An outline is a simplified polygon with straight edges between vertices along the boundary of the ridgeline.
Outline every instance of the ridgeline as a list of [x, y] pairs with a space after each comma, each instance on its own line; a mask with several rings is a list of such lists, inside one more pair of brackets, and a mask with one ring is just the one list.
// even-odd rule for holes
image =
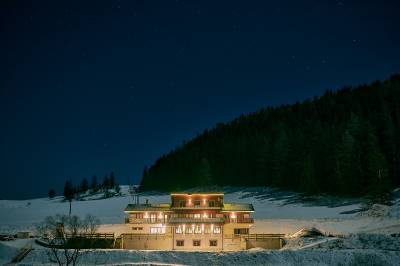
[[217, 124], [213, 129], [205, 131], [190, 141], [161, 157], [149, 168], [144, 170], [141, 185], [142, 190], [156, 190], [167, 191], [180, 190], [198, 186], [218, 185], [243, 186], [271, 186], [308, 193], [326, 193], [334, 195], [357, 196], [379, 194], [400, 185], [400, 75], [395, 75], [383, 82], [377, 81], [369, 85], [364, 85], [353, 88], [346, 88], [336, 91], [326, 91], [324, 95], [299, 103], [277, 107], [268, 107], [248, 115], [244, 115], [226, 124]]

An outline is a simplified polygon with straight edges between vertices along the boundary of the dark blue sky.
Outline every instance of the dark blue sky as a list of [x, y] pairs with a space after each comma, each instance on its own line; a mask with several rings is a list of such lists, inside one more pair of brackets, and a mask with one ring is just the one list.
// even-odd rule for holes
[[0, 2], [0, 116], [1, 120], [0, 141], [0, 198], [26, 198], [46, 195], [49, 188], [55, 188], [61, 194], [64, 180], [71, 177], [75, 183], [96, 173], [99, 178], [113, 170], [120, 183], [127, 183], [127, 178], [139, 182], [144, 165], [151, 165], [159, 156], [218, 122], [226, 122], [244, 113], [252, 112], [262, 107], [289, 103], [322, 94], [325, 90], [383, 79], [400, 70], [400, 5], [394, 1], [300, 1], [294, 0], [272, 1], [24, 1], [5, 0]]

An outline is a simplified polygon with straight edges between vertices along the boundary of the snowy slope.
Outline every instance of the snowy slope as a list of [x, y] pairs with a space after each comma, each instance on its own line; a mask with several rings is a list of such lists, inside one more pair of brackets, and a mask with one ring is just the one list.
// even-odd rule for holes
[[[296, 200], [296, 193], [276, 194], [267, 189], [261, 189], [233, 190], [225, 187], [225, 202], [252, 203], [255, 209], [255, 224], [252, 229], [254, 233], [292, 233], [304, 227], [314, 226], [325, 232], [332, 233], [349, 233], [353, 232], [385, 230], [389, 233], [393, 231], [398, 231], [400, 202], [396, 201], [395, 205], [390, 207], [391, 216], [375, 217], [351, 212], [361, 208], [359, 201], [334, 203], [325, 199], [312, 203]], [[0, 200], [0, 233], [14, 232], [24, 230], [32, 230], [35, 224], [43, 220], [46, 216], [58, 214], [68, 214], [70, 204], [59, 197], [51, 200], [47, 198], [27, 200]], [[103, 225], [100, 231], [111, 231], [114, 224], [123, 224], [125, 216], [123, 210], [127, 204], [131, 202], [127, 186], [122, 186], [122, 196], [105, 199], [78, 201], [72, 201], [72, 214], [83, 216], [87, 214], [92, 214], [99, 218]], [[170, 196], [166, 194], [149, 193], [140, 196], [141, 203], [147, 200], [151, 203], [170, 203]]]
[[[393, 206], [376, 206], [359, 213], [362, 203], [356, 200], [348, 201], [341, 199], [321, 198], [303, 201], [296, 193], [282, 193], [267, 189], [241, 189], [224, 188], [226, 202], [251, 203], [255, 206], [255, 223], [251, 230], [252, 233], [280, 233], [291, 234], [305, 227], [315, 227], [325, 233], [344, 235], [352, 234], [346, 237], [332, 238], [323, 237], [312, 239], [290, 239], [288, 245], [281, 251], [268, 251], [259, 249], [237, 252], [173, 252], [151, 251], [101, 250], [86, 252], [80, 263], [86, 265], [249, 265], [341, 265], [345, 264], [362, 265], [400, 265], [400, 238], [396, 236], [400, 231], [400, 201], [396, 200]], [[68, 214], [70, 204], [59, 197], [51, 200], [46, 198], [16, 201], [0, 200], [0, 233], [12, 233], [23, 230], [33, 230], [35, 223], [42, 221], [47, 215]], [[101, 199], [101, 194], [85, 197], [85, 201], [72, 201], [72, 213], [82, 216], [92, 214], [98, 217], [102, 224], [100, 232], [117, 232], [125, 227], [123, 210], [127, 204], [131, 202], [127, 186], [122, 186], [122, 196], [105, 199]], [[0, 242], [0, 265], [9, 261], [27, 241], [33, 244], [34, 249], [23, 261], [22, 265], [53, 265], [48, 260], [45, 248], [35, 245], [32, 239]], [[148, 193], [141, 196], [141, 203], [147, 199], [150, 203], [169, 203], [171, 198], [168, 194]], [[358, 234], [360, 232], [370, 233], [368, 235]]]

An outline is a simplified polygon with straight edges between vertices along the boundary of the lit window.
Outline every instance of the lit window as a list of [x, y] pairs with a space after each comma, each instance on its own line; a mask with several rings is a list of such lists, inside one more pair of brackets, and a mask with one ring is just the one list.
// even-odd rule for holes
[[195, 228], [194, 233], [197, 234], [201, 234], [202, 231], [200, 226], [198, 225], [196, 225]]
[[150, 234], [165, 234], [165, 227], [151, 227], [150, 230]]
[[201, 241], [199, 240], [193, 240], [193, 246], [200, 246], [201, 245]]
[[217, 240], [210, 240], [209, 243], [210, 246], [217, 246]]
[[194, 214], [194, 218], [201, 218], [201, 215], [199, 214]]
[[211, 232], [210, 227], [211, 226], [205, 226], [204, 232], [207, 234], [209, 234]]
[[234, 234], [236, 235], [243, 234], [247, 234], [249, 233], [249, 229], [247, 228], [234, 228]]
[[179, 226], [175, 228], [175, 233], [178, 234], [182, 234], [183, 233], [182, 226]]
[[221, 232], [221, 227], [219, 226], [214, 226], [214, 228], [213, 233], [216, 234], [220, 234]]
[[176, 240], [176, 246], [184, 246], [184, 240]]
[[189, 233], [193, 233], [194, 228], [190, 226], [189, 225], [186, 229], [186, 233], [191, 234]]

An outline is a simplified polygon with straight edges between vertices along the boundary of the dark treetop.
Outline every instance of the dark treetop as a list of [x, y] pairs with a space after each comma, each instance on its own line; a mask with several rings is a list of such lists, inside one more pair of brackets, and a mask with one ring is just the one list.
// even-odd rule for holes
[[128, 183], [127, 178], [139, 182], [144, 166], [153, 164], [157, 157], [219, 122], [226, 122], [244, 113], [252, 112], [266, 106], [293, 103], [315, 95], [322, 95], [325, 90], [387, 78], [391, 73], [399, 72], [400, 52], [400, 11], [398, 1], [300, 1], [294, 0], [272, 1], [28, 1], [6, 0], [0, 2], [0, 179], [0, 198], [22, 198], [46, 195], [50, 188], [55, 188], [57, 195], [61, 194], [64, 181], [69, 178], [76, 184], [85, 177], [89, 178], [94, 174], [101, 178], [113, 170], [119, 183]]

